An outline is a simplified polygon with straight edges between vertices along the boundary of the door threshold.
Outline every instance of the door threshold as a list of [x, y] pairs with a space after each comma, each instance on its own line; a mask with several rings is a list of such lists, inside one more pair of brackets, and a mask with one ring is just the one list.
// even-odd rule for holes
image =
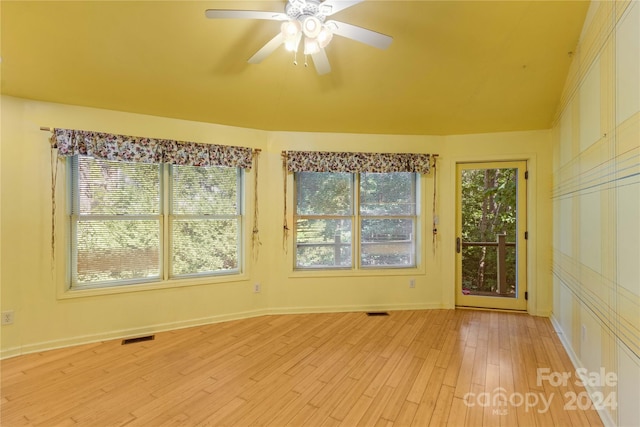
[[508, 309], [494, 308], [481, 307], [469, 306], [464, 306], [456, 305], [454, 309], [471, 310], [486, 311], [503, 312], [521, 314], [528, 314], [527, 310]]

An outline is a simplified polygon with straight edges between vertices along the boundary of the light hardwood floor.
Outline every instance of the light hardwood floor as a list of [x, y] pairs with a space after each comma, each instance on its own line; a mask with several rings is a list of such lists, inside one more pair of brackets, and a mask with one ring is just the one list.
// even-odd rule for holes
[[[124, 345], [118, 340], [16, 357], [2, 361], [1, 426], [9, 427], [26, 425], [135, 426], [183, 425], [188, 426], [428, 426], [432, 425], [471, 426], [574, 426], [603, 425], [595, 410], [569, 410], [571, 393], [585, 392], [572, 381], [557, 387], [537, 380], [537, 368], [549, 368], [551, 372], [575, 372], [548, 319], [513, 313], [463, 310], [395, 311], [384, 317], [370, 317], [362, 313], [345, 313], [267, 316], [155, 334], [155, 340]], [[488, 396], [496, 405], [483, 406]], [[501, 405], [500, 397], [508, 400]]]

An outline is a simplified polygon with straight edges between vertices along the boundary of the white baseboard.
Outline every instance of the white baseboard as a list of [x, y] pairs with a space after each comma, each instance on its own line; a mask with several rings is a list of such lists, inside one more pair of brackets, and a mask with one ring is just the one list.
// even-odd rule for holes
[[311, 307], [286, 307], [248, 311], [244, 312], [220, 315], [182, 321], [159, 324], [143, 327], [111, 331], [104, 333], [85, 335], [37, 343], [0, 350], [0, 360], [21, 355], [79, 345], [124, 338], [148, 335], [155, 333], [229, 321], [268, 315], [290, 314], [325, 313], [350, 312], [385, 311], [418, 310], [443, 309], [454, 309], [439, 303], [413, 303], [411, 304], [385, 304], [363, 305], [350, 305]]
[[416, 303], [414, 304], [394, 304], [364, 305], [357, 305], [309, 307], [286, 307], [274, 308], [270, 310], [270, 314], [294, 314], [317, 313], [355, 312], [380, 311], [420, 310], [437, 309], [441, 309], [446, 308], [439, 304], [435, 303], [431, 304], [426, 304]]
[[244, 319], [271, 314], [268, 309], [257, 310], [192, 319], [184, 321], [172, 322], [165, 323], [143, 327], [126, 329], [97, 334], [79, 336], [25, 345], [21, 347], [14, 347], [0, 351], [0, 359], [61, 348], [110, 340], [146, 335], [173, 330], [218, 323], [227, 321]]
[[229, 321], [274, 314], [294, 314], [317, 313], [350, 312], [381, 311], [416, 310], [436, 309], [445, 308], [438, 304], [417, 304], [377, 305], [369, 305], [310, 307], [287, 307], [271, 309], [263, 309], [229, 314], [219, 315], [183, 321], [171, 322], [143, 327], [111, 331], [104, 333], [79, 336], [43, 342], [5, 349], [0, 351], [0, 359], [61, 348], [123, 338], [148, 335], [155, 333]]
[[[551, 312], [550, 318], [552, 325], [568, 355], [575, 369], [585, 368], [573, 349], [566, 337], [559, 322]], [[618, 425], [611, 417], [610, 413], [604, 409], [598, 409], [597, 411], [604, 425], [608, 427], [614, 427]], [[587, 384], [584, 384], [585, 389], [593, 401], [594, 392], [597, 391]]]
[[19, 347], [12, 347], [2, 350], [0, 350], [0, 360], [4, 359], [21, 355], [21, 348]]

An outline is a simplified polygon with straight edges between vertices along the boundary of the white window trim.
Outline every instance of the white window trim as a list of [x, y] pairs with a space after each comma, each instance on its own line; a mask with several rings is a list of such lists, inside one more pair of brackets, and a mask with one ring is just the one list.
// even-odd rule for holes
[[[167, 189], [163, 209], [166, 224], [163, 229], [166, 237], [163, 241], [163, 274], [164, 280], [175, 280], [206, 277], [231, 276], [241, 274], [243, 270], [244, 260], [244, 254], [246, 246], [243, 238], [245, 226], [244, 193], [244, 170], [240, 168], [236, 168], [236, 185], [238, 190], [238, 194], [236, 200], [236, 211], [239, 213], [235, 215], [176, 215], [171, 213], [171, 208], [172, 202], [171, 197], [172, 193], [170, 189], [173, 173], [171, 165], [162, 165], [165, 169], [165, 173], [163, 173], [163, 186]], [[239, 243], [236, 254], [238, 261], [238, 268], [220, 271], [195, 273], [172, 275], [173, 269], [171, 255], [172, 239], [171, 227], [173, 221], [177, 218], [202, 219], [210, 220], [219, 219], [236, 219], [238, 224], [237, 239]], [[164, 194], [164, 189], [160, 190]]]
[[[63, 164], [65, 180], [67, 181], [65, 198], [67, 210], [63, 212], [58, 211], [58, 217], [54, 219], [59, 223], [59, 216], [64, 216], [65, 227], [56, 234], [65, 236], [64, 241], [56, 243], [55, 251], [58, 255], [63, 245], [65, 257], [56, 256], [56, 267], [64, 263], [64, 268], [59, 268], [57, 276], [59, 284], [57, 295], [58, 299], [62, 299], [174, 288], [209, 284], [241, 282], [249, 280], [250, 276], [245, 262], [247, 249], [251, 243], [245, 231], [247, 218], [245, 211], [246, 201], [246, 174], [242, 168], [237, 168], [238, 202], [239, 214], [233, 216], [238, 218], [238, 269], [217, 272], [208, 272], [170, 277], [170, 222], [169, 205], [170, 201], [169, 186], [170, 176], [168, 164], [160, 164], [160, 201], [161, 215], [147, 215], [146, 217], [160, 220], [160, 238], [161, 242], [160, 277], [145, 279], [130, 279], [113, 282], [98, 282], [86, 285], [74, 286], [73, 277], [77, 268], [77, 260], [73, 250], [73, 240], [77, 237], [73, 227], [76, 222], [68, 212], [72, 212], [73, 195], [77, 193], [77, 179], [73, 179], [74, 173], [72, 162], [75, 156], [69, 156]], [[134, 216], [142, 220], [143, 216]], [[100, 218], [96, 215], [91, 218]]]
[[[291, 259], [292, 270], [289, 277], [337, 277], [344, 276], [346, 272], [351, 276], [376, 276], [387, 275], [391, 276], [425, 274], [420, 247], [424, 238], [421, 231], [423, 219], [420, 208], [423, 198], [421, 182], [425, 175], [414, 172], [414, 178], [412, 182], [415, 205], [414, 215], [375, 216], [361, 215], [359, 211], [360, 205], [360, 172], [351, 172], [352, 192], [351, 216], [344, 215], [340, 216], [330, 215], [297, 215], [297, 188], [296, 175], [302, 172], [294, 172], [292, 176], [292, 207], [293, 224], [292, 243], [293, 247]], [[351, 222], [351, 253], [352, 265], [344, 267], [337, 266], [317, 267], [297, 267], [297, 222], [298, 218], [313, 219], [334, 219], [349, 218]], [[412, 219], [414, 232], [413, 265], [407, 266], [361, 266], [361, 225], [362, 219]]]

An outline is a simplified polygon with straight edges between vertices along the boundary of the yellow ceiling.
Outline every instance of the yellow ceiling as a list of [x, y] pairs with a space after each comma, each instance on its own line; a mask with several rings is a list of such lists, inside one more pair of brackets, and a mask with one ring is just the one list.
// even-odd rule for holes
[[391, 47], [383, 51], [336, 35], [326, 50], [333, 72], [319, 77], [311, 64], [306, 69], [300, 59], [294, 67], [292, 55], [281, 48], [256, 66], [245, 62], [280, 30], [278, 21], [207, 20], [203, 12], [209, 8], [283, 11], [285, 1], [1, 1], [1, 87], [3, 95], [268, 130], [438, 135], [550, 128], [587, 9], [589, 1], [387, 1], [369, 0], [335, 14], [332, 18], [393, 36]]

